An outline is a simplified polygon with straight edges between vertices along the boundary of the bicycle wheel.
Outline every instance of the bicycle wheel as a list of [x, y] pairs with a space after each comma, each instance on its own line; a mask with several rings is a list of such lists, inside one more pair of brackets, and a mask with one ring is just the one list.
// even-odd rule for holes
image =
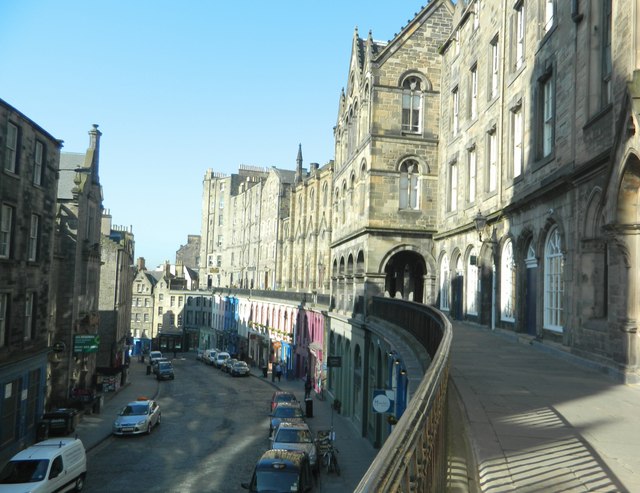
[[331, 461], [333, 469], [336, 473], [339, 477], [340, 475], [340, 467], [334, 452], [332, 455]]

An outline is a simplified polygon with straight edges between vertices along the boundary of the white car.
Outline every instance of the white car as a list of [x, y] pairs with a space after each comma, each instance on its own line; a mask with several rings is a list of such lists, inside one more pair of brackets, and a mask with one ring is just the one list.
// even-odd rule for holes
[[216, 356], [219, 351], [215, 349], [210, 349], [205, 351], [204, 357], [203, 359], [206, 364], [210, 365], [214, 365]]
[[153, 365], [153, 364], [155, 361], [156, 360], [163, 357], [163, 355], [161, 351], [151, 351], [149, 354], [149, 364]]
[[161, 421], [161, 413], [160, 408], [156, 401], [144, 398], [141, 398], [135, 401], [130, 402], [121, 410], [113, 424], [112, 431], [114, 435], [150, 434], [154, 426], [159, 425]]

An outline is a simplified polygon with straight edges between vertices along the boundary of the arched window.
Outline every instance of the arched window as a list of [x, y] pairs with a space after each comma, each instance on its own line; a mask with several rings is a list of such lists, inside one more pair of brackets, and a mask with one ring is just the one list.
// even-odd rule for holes
[[364, 215], [365, 203], [365, 193], [366, 195], [365, 183], [366, 161], [362, 160], [361, 167], [359, 176], [358, 207], [360, 215]]
[[449, 310], [449, 296], [450, 282], [449, 263], [449, 259], [446, 254], [441, 258], [440, 271], [440, 310]]
[[328, 194], [328, 186], [326, 182], [323, 184], [322, 193], [322, 203], [323, 207], [326, 207], [327, 206]]
[[557, 226], [554, 226], [549, 232], [545, 245], [544, 258], [544, 328], [558, 332], [563, 332], [563, 307], [564, 285], [564, 256], [562, 252], [562, 240]]
[[421, 108], [421, 79], [415, 76], [410, 76], [405, 79], [402, 85], [403, 92], [402, 103], [402, 131], [416, 133], [420, 132]]
[[409, 159], [403, 162], [400, 167], [400, 181], [399, 179], [400, 188], [399, 205], [400, 209], [413, 209], [415, 210], [419, 208], [419, 169], [417, 161]]
[[500, 298], [501, 320], [512, 322], [515, 321], [515, 265], [513, 253], [513, 244], [511, 240], [507, 240], [502, 247], [501, 260], [500, 289]]
[[467, 261], [466, 294], [467, 298], [466, 303], [466, 308], [467, 314], [474, 315], [478, 315], [478, 294], [479, 290], [478, 285], [478, 277], [477, 256], [475, 250], [472, 250], [469, 255]]

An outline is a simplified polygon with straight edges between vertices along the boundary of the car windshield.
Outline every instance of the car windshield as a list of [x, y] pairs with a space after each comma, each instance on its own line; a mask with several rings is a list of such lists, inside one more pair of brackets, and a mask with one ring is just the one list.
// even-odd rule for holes
[[234, 365], [234, 367], [238, 368], [243, 367], [248, 367], [247, 363], [242, 361], [240, 362], [236, 362]]
[[128, 405], [122, 410], [121, 415], [125, 416], [138, 415], [146, 415], [148, 407], [146, 404], [132, 404]]
[[280, 394], [276, 396], [275, 401], [275, 402], [279, 403], [284, 402], [289, 402], [295, 400], [294, 396], [290, 394]]
[[172, 368], [172, 364], [167, 362], [162, 362], [159, 364], [159, 368], [162, 370], [167, 370]]
[[255, 491], [262, 493], [283, 493], [287, 492], [298, 491], [298, 486], [299, 474], [295, 471], [276, 471], [261, 471], [256, 474], [256, 487]]
[[157, 358], [162, 357], [162, 353], [161, 352], [153, 351], [150, 353], [150, 357], [153, 358]]
[[274, 412], [274, 417], [285, 418], [303, 418], [303, 415], [301, 408], [291, 407], [277, 406]]
[[42, 481], [46, 476], [49, 461], [45, 459], [40, 460], [29, 460], [9, 461], [0, 473], [0, 484], [16, 484]]
[[277, 434], [275, 442], [284, 443], [312, 443], [312, 438], [309, 430], [284, 429], [280, 429]]

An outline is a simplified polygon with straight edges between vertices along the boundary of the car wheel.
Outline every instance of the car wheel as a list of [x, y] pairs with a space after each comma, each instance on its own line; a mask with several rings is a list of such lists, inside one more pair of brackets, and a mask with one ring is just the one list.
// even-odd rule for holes
[[85, 474], [82, 474], [76, 479], [75, 484], [75, 491], [78, 492], [82, 491], [84, 487]]
[[146, 433], [148, 435], [150, 435], [152, 430], [152, 426], [151, 423], [148, 423], [148, 425]]

